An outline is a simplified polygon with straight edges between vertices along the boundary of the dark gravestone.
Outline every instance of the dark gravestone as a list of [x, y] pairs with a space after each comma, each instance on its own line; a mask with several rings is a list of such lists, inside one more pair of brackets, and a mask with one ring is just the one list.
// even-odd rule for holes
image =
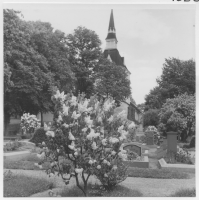
[[138, 146], [133, 144], [128, 144], [130, 145], [126, 145], [126, 146], [122, 148], [125, 150], [129, 150], [134, 152], [138, 154], [138, 156], [141, 156], [141, 147]]
[[146, 144], [149, 145], [153, 145], [154, 143], [154, 132], [153, 131], [150, 131], [146, 132]]

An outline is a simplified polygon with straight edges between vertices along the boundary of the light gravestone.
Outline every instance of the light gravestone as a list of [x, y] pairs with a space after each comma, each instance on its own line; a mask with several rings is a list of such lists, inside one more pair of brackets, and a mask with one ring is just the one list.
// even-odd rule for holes
[[134, 152], [138, 154], [138, 156], [141, 156], [142, 151], [141, 147], [134, 144], [129, 144], [123, 147], [124, 150], [129, 150]]

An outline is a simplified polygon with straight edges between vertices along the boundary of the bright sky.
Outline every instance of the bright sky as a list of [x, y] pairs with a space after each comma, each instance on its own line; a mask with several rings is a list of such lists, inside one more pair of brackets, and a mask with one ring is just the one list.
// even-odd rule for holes
[[195, 11], [193, 5], [147, 5], [141, 4], [119, 5], [101, 4], [96, 5], [78, 4], [74, 5], [64, 4], [4, 4], [4, 8], [10, 8], [21, 11], [25, 20], [39, 20], [45, 22], [50, 22], [55, 29], [59, 29], [67, 34], [72, 33], [74, 29], [80, 26], [84, 26], [89, 29], [94, 30], [99, 36], [102, 42], [102, 47], [104, 50], [105, 44], [105, 39], [107, 35], [111, 9], [113, 9], [114, 19], [116, 31], [116, 35], [118, 40], [118, 48], [120, 55], [125, 57], [125, 63], [131, 74], [131, 81], [132, 95], [137, 104], [144, 102], [145, 95], [156, 86], [156, 78], [160, 76], [165, 58], [173, 57], [185, 60], [193, 58], [195, 60], [195, 32], [194, 28], [195, 22]]

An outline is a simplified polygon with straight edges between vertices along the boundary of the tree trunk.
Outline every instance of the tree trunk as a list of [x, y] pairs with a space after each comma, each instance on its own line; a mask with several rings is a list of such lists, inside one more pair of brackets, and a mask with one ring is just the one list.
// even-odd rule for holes
[[42, 110], [40, 113], [41, 113], [41, 127], [44, 127], [43, 114]]
[[4, 113], [4, 135], [9, 135], [9, 131], [10, 117], [11, 117], [10, 114], [9, 114], [5, 112]]

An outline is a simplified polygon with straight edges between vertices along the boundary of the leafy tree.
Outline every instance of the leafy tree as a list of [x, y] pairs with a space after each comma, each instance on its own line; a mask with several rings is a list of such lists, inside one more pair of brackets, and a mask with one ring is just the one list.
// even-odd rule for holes
[[142, 103], [137, 105], [138, 109], [140, 109], [140, 111], [144, 112], [145, 111], [145, 107], [146, 107], [145, 103]]
[[75, 29], [73, 34], [70, 34], [66, 36], [68, 46], [70, 51], [70, 56], [69, 60], [73, 65], [73, 72], [74, 72], [77, 79], [76, 88], [76, 94], [79, 90], [81, 93], [84, 92], [89, 96], [93, 91], [93, 83], [90, 77], [93, 71], [93, 69], [97, 64], [99, 60], [101, 53], [101, 47], [100, 49], [101, 42], [98, 36], [95, 32], [84, 27], [79, 26]]
[[127, 73], [126, 69], [120, 66], [118, 66], [114, 63], [109, 61], [109, 60], [102, 57], [101, 57], [99, 61], [99, 64], [95, 67], [93, 77], [95, 83], [94, 86], [94, 91], [99, 94], [107, 98], [111, 96], [112, 97], [117, 101], [125, 101], [126, 98], [130, 96], [131, 93], [130, 82], [127, 78]]
[[189, 95], [185, 93], [185, 94], [180, 95], [172, 99], [167, 99], [166, 103], [164, 104], [160, 111], [160, 120], [161, 124], [159, 126], [162, 130], [163, 131], [167, 132], [168, 131], [177, 131], [181, 134], [181, 138], [184, 142], [185, 141], [187, 137], [192, 135], [195, 134], [195, 95]]
[[4, 126], [6, 133], [10, 119], [13, 114], [21, 114], [25, 111], [33, 113], [37, 112], [39, 107], [43, 104], [39, 99], [41, 93], [43, 88], [42, 82], [50, 83], [51, 78], [47, 71], [48, 65], [46, 59], [42, 56], [37, 53], [30, 44], [30, 30], [28, 24], [24, 21], [18, 16], [19, 12], [12, 10], [5, 9], [4, 12], [4, 76], [5, 77], [4, 82]]
[[15, 114], [21, 115], [25, 112], [36, 114], [39, 112], [47, 112], [53, 109], [53, 105], [50, 99], [53, 89], [56, 86], [63, 89], [70, 88], [72, 81], [72, 72], [68, 63], [64, 39], [64, 35], [62, 32], [58, 31], [53, 32], [53, 29], [49, 23], [35, 22], [27, 22], [21, 19], [17, 11], [6, 9], [4, 11], [4, 123], [5, 133], [7, 133], [10, 120], [10, 117]]
[[157, 127], [159, 123], [159, 118], [158, 113], [159, 115], [159, 110], [155, 109], [150, 109], [144, 113], [143, 118], [143, 126], [145, 127], [149, 126], [153, 126]]
[[152, 109], [160, 109], [164, 103], [165, 103], [167, 98], [173, 98], [178, 95], [186, 93], [189, 94], [195, 94], [195, 62], [192, 60], [183, 61], [179, 59], [173, 58], [168, 58], [170, 59], [165, 59], [165, 62], [163, 66], [163, 69], [161, 77], [157, 80], [158, 86], [152, 89], [148, 95], [146, 95], [145, 99], [145, 103], [146, 107], [145, 110]]

